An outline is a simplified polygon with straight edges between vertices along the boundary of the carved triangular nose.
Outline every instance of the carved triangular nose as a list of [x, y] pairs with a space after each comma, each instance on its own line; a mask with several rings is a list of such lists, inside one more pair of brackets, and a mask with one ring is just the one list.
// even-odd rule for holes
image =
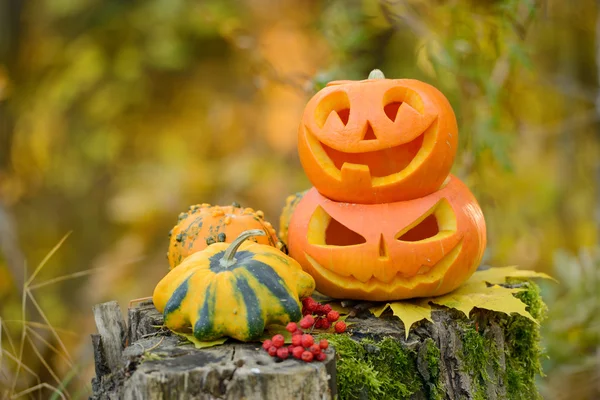
[[370, 122], [368, 120], [366, 124], [367, 126], [365, 133], [363, 137], [363, 140], [373, 140], [377, 139], [377, 138], [372, 127]]
[[379, 259], [388, 259], [389, 257], [388, 252], [387, 245], [384, 239], [383, 234], [380, 235], [379, 244]]

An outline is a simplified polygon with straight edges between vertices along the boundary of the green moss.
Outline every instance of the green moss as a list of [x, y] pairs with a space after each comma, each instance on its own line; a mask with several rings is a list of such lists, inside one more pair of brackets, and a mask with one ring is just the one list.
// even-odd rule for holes
[[339, 400], [361, 398], [376, 399], [407, 398], [422, 388], [422, 381], [417, 372], [415, 353], [404, 348], [398, 340], [389, 337], [377, 342], [371, 339], [354, 340], [347, 335], [332, 334], [321, 336], [328, 339], [335, 348], [338, 356], [337, 363], [337, 372], [339, 396]]
[[485, 338], [482, 334], [477, 331], [472, 321], [470, 320], [462, 324], [463, 332], [462, 338], [463, 346], [461, 358], [464, 364], [465, 370], [472, 378], [474, 389], [474, 399], [481, 400], [486, 400], [485, 386], [490, 380], [488, 369], [491, 365], [497, 373], [499, 363], [498, 360], [499, 357], [497, 348], [494, 342], [490, 339]]
[[[541, 374], [540, 358], [541, 354], [539, 326], [525, 317], [514, 314], [510, 317], [504, 314], [485, 310], [476, 310], [469, 319], [457, 317], [461, 334], [462, 352], [459, 356], [463, 362], [464, 370], [472, 379], [473, 385], [472, 399], [483, 400], [487, 398], [486, 389], [495, 386], [499, 379], [506, 383], [506, 399], [527, 400], [539, 398], [535, 382], [536, 375]], [[446, 389], [441, 378], [441, 353], [434, 340], [427, 338], [424, 342], [425, 349], [421, 348], [419, 354], [422, 363], [424, 350], [427, 373], [422, 377], [417, 366], [417, 353], [403, 346], [400, 340], [389, 337], [378, 340], [368, 339], [356, 340], [345, 334], [327, 334], [321, 336], [327, 338], [337, 350], [337, 372], [339, 399], [403, 399], [419, 392], [430, 400], [438, 400], [446, 398]], [[515, 295], [528, 305], [528, 311], [540, 322], [544, 317], [546, 308], [540, 296], [539, 288], [532, 282], [512, 280], [508, 284], [520, 283], [527, 287]], [[492, 337], [484, 334], [483, 330], [492, 321], [499, 324], [505, 335], [505, 370], [500, 368], [500, 353]]]
[[[540, 399], [535, 383], [536, 376], [542, 373], [540, 358], [542, 354], [542, 350], [540, 346], [540, 331], [538, 325], [526, 318], [519, 316], [504, 318], [506, 337], [506, 358], [507, 362], [506, 369], [507, 390], [509, 399]], [[527, 311], [540, 322], [545, 318], [547, 309], [541, 298], [539, 287], [532, 282], [523, 282], [516, 279], [510, 279], [508, 284], [521, 283], [527, 285], [527, 289], [515, 294], [518, 298], [528, 305]]]
[[432, 338], [427, 338], [424, 344], [426, 347], [426, 353], [425, 357], [427, 364], [428, 371], [430, 376], [429, 382], [426, 382], [427, 393], [430, 400], [441, 400], [445, 398], [443, 385], [440, 379], [440, 369], [441, 353]]

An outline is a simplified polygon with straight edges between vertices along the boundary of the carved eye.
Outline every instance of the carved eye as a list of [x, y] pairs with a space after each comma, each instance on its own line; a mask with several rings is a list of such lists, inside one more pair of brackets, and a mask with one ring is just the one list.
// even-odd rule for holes
[[307, 237], [308, 243], [315, 245], [338, 246], [351, 246], [366, 243], [366, 240], [363, 236], [344, 225], [340, 222], [329, 215], [322, 207], [318, 206], [314, 212], [309, 223]]
[[[347, 125], [350, 114], [350, 102], [347, 93], [343, 91], [335, 91], [324, 97], [316, 108], [315, 111], [315, 121], [320, 128], [324, 127], [328, 120], [333, 119], [334, 121], [330, 121], [331, 124], [336, 125], [340, 124], [344, 126]], [[340, 120], [337, 122], [334, 120]]]
[[445, 198], [439, 202], [421, 218], [417, 220], [412, 224], [398, 233], [395, 237], [397, 240], [405, 242], [419, 242], [429, 240], [438, 239], [456, 232], [456, 216], [452, 208]]
[[397, 115], [399, 109], [402, 104], [403, 103], [399, 101], [395, 101], [388, 104], [384, 107], [384, 111], [387, 117], [393, 122], [395, 122]]

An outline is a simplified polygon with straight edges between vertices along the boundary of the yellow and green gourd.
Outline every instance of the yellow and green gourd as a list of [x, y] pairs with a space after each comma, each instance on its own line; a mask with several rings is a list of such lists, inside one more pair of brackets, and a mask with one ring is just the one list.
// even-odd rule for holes
[[302, 316], [300, 299], [309, 296], [315, 288], [314, 279], [302, 269], [298, 263], [274, 247], [245, 240], [251, 237], [266, 235], [263, 230], [250, 230], [242, 233], [231, 244], [215, 243], [187, 257], [158, 283], [153, 294], [154, 305], [164, 316], [166, 326], [174, 331], [192, 328], [194, 336], [199, 340], [205, 341], [227, 336], [243, 341], [254, 340], [261, 336], [266, 326], [273, 324], [286, 324], [291, 321], [298, 321]]
[[308, 188], [307, 190], [290, 195], [286, 199], [286, 203], [282, 210], [280, 217], [279, 224], [279, 238], [287, 247], [288, 243], [288, 227], [293, 213], [297, 205], [303, 197], [308, 191]]

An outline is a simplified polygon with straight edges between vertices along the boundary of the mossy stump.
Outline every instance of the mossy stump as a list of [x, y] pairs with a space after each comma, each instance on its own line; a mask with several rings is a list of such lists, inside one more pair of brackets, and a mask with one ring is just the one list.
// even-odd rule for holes
[[[94, 379], [92, 399], [331, 399], [537, 399], [535, 376], [540, 373], [539, 327], [524, 317], [476, 309], [468, 318], [459, 311], [442, 307], [433, 308], [434, 323], [423, 321], [414, 324], [406, 340], [403, 322], [386, 313], [379, 319], [369, 314], [364, 303], [356, 305], [356, 315], [348, 318], [348, 334], [324, 334], [335, 349], [335, 355], [330, 356], [326, 363], [304, 363], [295, 359], [277, 363], [256, 344], [229, 344], [207, 349], [196, 349], [190, 344], [182, 346], [178, 338], [160, 329], [162, 318], [150, 301], [129, 309], [129, 327], [120, 334], [106, 335], [106, 329], [99, 325], [100, 335], [93, 335], [97, 375]], [[527, 289], [517, 295], [529, 305], [528, 311], [539, 320], [544, 312], [537, 285], [526, 282]], [[105, 337], [122, 338], [123, 349], [118, 366], [114, 367], [113, 352], [104, 351], [102, 341]]]
[[[513, 399], [531, 400], [539, 398], [535, 384], [535, 377], [541, 373], [539, 325], [524, 317], [475, 308], [468, 319], [461, 311], [433, 305], [432, 316], [434, 323], [424, 320], [413, 325], [407, 340], [405, 336], [404, 324], [389, 311], [377, 319], [367, 311], [358, 312], [356, 317], [346, 319], [352, 324], [349, 328], [350, 335], [325, 335], [336, 349], [337, 384], [339, 399], [426, 399], [435, 400], [474, 399], [478, 400]], [[528, 305], [527, 309], [534, 318], [541, 320], [545, 312], [545, 306], [541, 299], [538, 287], [533, 282], [515, 282], [513, 287], [525, 285], [526, 289], [516, 295]], [[358, 305], [363, 309], [369, 305]]]

